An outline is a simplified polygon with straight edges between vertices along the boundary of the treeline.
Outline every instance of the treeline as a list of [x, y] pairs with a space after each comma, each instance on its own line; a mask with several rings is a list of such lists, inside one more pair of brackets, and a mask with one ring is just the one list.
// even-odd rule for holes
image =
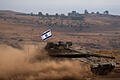
[[17, 14], [18, 15], [25, 15], [36, 16], [49, 17], [71, 17], [72, 16], [77, 17], [81, 16], [85, 14], [98, 14], [109, 15], [109, 11], [107, 10], [102, 13], [98, 12], [100, 11], [94, 12], [88, 12], [88, 10], [84, 10], [84, 13], [82, 14], [76, 11], [73, 11], [67, 14], [68, 15], [63, 14], [59, 14], [57, 13], [54, 15], [50, 15], [49, 13], [43, 14], [42, 12], [38, 12], [38, 14], [34, 14], [32, 11], [30, 14], [23, 14], [25, 13]]
[[[22, 14], [24, 13], [20, 14], [16, 14], [19, 15], [24, 15], [35, 16], [46, 17], [50, 18], [48, 17], [53, 17], [57, 18], [66, 19], [67, 18], [68, 19], [75, 20], [79, 20], [83, 21], [85, 17], [85, 15], [90, 14], [95, 14], [99, 15], [97, 14], [101, 15], [102, 13], [98, 12], [99, 11], [95, 12], [91, 12], [91, 13], [87, 11], [89, 10], [85, 10], [83, 14], [81, 14], [76, 11], [69, 12], [67, 15], [63, 14], [59, 14], [57, 13], [54, 15], [50, 15], [49, 13], [43, 14], [42, 12], [38, 12], [38, 14], [34, 14], [32, 11], [30, 14]], [[105, 15], [109, 15], [109, 11], [104, 11], [103, 13]]]

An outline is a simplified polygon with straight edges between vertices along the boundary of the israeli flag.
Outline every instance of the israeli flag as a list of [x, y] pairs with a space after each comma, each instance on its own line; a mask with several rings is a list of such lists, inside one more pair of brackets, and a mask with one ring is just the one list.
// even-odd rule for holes
[[41, 35], [42, 40], [45, 40], [51, 37], [52, 37], [51, 30], [50, 29], [48, 30]]

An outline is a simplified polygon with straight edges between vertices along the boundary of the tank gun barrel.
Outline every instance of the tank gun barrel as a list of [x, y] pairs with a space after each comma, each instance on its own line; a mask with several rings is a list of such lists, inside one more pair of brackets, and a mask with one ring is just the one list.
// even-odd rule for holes
[[[79, 54], [69, 54], [68, 56], [66, 55], [61, 55], [61, 57], [72, 58], [76, 58], [87, 57], [95, 57], [104, 58], [115, 59], [115, 57], [111, 56], [105, 56], [98, 54], [93, 53], [89, 53], [83, 54], [83, 53], [76, 50], [70, 49], [69, 47], [69, 51], [77, 53], [81, 53]], [[57, 56], [56, 55], [56, 57], [57, 57]], [[60, 56], [59, 55], [59, 57], [60, 57]], [[69, 56], [70, 56], [71, 57], [69, 57]]]
[[87, 57], [85, 58], [90, 57], [95, 57], [104, 58], [115, 59], [115, 57], [109, 56], [104, 56], [96, 54], [70, 54], [64, 55], [66, 54], [62, 54], [58, 55], [49, 55], [53, 57], [64, 58], [80, 58], [85, 57], [83, 58]]

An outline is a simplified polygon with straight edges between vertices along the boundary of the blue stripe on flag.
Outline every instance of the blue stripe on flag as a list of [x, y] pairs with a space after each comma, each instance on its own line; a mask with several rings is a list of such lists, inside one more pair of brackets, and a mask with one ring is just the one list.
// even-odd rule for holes
[[49, 30], [45, 32], [40, 36], [42, 36], [46, 34], [52, 30]]

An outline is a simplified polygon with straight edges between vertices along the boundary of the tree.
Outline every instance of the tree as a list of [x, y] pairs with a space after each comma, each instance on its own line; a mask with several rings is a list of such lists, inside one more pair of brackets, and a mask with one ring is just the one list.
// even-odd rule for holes
[[96, 14], [100, 14], [97, 10]]
[[86, 11], [85, 9], [84, 14], [89, 14], [87, 10]]
[[49, 15], [50, 14], [46, 13], [46, 16], [49, 17]]
[[38, 12], [38, 16], [43, 16], [42, 12]]
[[91, 12], [91, 14], [96, 14], [93, 12]]
[[106, 10], [105, 12], [104, 10], [104, 14], [108, 15], [109, 13], [110, 12]]
[[55, 16], [58, 17], [59, 15], [60, 14], [56, 13]]
[[32, 11], [30, 15], [33, 16], [34, 16], [33, 12]]
[[61, 14], [61, 17], [64, 17], [65, 15], [66, 14]]

